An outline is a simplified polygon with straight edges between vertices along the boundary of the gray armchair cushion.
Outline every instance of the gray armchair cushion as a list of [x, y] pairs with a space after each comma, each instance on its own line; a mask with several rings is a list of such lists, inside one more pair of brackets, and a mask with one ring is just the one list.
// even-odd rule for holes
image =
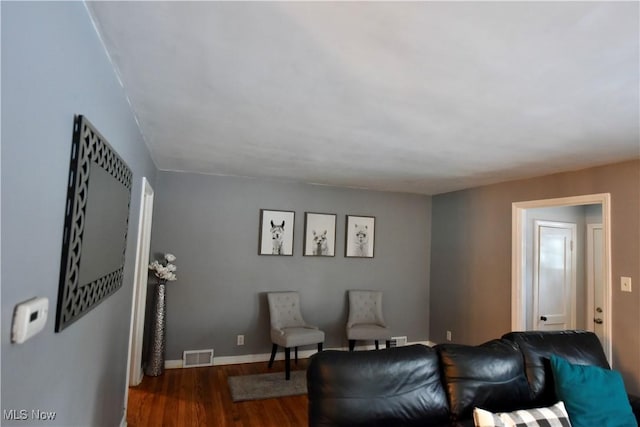
[[387, 340], [390, 338], [391, 334], [389, 329], [378, 325], [364, 324], [357, 324], [347, 329], [347, 335], [348, 339], [353, 340]]
[[324, 332], [316, 328], [304, 327], [294, 327], [290, 328], [284, 328], [281, 333], [278, 331], [274, 332], [272, 329], [271, 336], [272, 342], [286, 348], [297, 347], [307, 345], [320, 343], [324, 341]]

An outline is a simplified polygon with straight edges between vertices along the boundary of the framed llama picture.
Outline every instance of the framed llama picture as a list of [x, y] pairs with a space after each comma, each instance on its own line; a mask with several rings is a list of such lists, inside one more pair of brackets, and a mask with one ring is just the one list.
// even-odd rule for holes
[[259, 255], [268, 255], [293, 256], [294, 227], [295, 212], [291, 211], [272, 210], [260, 209], [260, 216], [259, 245]]
[[358, 216], [346, 215], [345, 257], [362, 258], [374, 258], [375, 229], [375, 217], [369, 216]]
[[305, 219], [303, 253], [304, 256], [320, 256], [331, 257], [335, 256], [336, 217], [335, 214], [305, 212]]

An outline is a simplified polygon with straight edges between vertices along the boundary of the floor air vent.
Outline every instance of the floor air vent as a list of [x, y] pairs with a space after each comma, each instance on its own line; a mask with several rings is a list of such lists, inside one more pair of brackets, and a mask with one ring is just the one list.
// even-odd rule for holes
[[183, 367], [186, 368], [190, 367], [211, 366], [213, 365], [213, 359], [214, 349], [207, 349], [205, 350], [192, 350], [183, 352]]
[[407, 345], [407, 337], [405, 336], [401, 336], [397, 337], [391, 337], [390, 343], [390, 347], [398, 347]]

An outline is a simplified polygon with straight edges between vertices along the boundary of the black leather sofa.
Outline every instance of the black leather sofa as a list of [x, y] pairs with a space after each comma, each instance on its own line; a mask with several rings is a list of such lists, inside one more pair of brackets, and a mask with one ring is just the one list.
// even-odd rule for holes
[[[551, 354], [559, 355], [572, 363], [593, 365], [610, 368], [598, 339], [593, 333], [582, 331], [562, 331], [558, 332], [513, 332], [479, 346], [443, 344], [432, 347], [417, 345], [374, 351], [348, 352], [330, 350], [314, 354], [306, 371], [309, 403], [309, 427], [340, 426], [399, 426], [464, 427], [473, 426], [472, 411], [475, 406], [496, 412], [553, 405], [556, 400], [549, 359]], [[640, 398], [629, 396], [633, 411], [640, 424]]]

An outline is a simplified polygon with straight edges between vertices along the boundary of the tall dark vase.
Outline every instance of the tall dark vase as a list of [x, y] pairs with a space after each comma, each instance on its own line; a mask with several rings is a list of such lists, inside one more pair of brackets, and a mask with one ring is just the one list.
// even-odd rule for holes
[[164, 371], [166, 340], [166, 283], [160, 283], [156, 286], [153, 298], [153, 310], [151, 314], [150, 330], [150, 337], [149, 354], [147, 364], [145, 368], [145, 374], [148, 376], [160, 376]]

